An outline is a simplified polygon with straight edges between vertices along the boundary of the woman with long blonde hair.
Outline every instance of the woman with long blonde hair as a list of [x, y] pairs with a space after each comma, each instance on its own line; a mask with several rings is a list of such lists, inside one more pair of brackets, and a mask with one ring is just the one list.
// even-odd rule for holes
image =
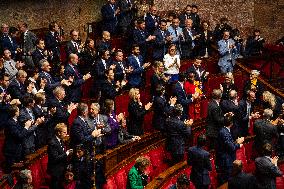
[[282, 107], [282, 105], [284, 102], [280, 97], [276, 96], [270, 92], [268, 91], [264, 91], [262, 95], [263, 105], [265, 109], [268, 108], [272, 110], [273, 110], [273, 117], [274, 119], [278, 117], [281, 113]]

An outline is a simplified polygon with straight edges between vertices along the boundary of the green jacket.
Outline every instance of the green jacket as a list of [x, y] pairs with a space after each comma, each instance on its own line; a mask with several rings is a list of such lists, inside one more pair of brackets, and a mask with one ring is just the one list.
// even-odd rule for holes
[[130, 170], [128, 174], [127, 185], [127, 189], [142, 189], [144, 188], [142, 180], [141, 173], [140, 175], [136, 167], [134, 165]]

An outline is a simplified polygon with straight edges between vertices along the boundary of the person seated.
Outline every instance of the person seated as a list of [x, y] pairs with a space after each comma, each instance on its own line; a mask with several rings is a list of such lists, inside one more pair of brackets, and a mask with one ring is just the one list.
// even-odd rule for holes
[[91, 158], [89, 153], [88, 152], [81, 143], [75, 147], [73, 157], [71, 161], [72, 166], [75, 180], [78, 182], [80, 187], [78, 188], [86, 189], [90, 189], [93, 187], [94, 181], [94, 163]]
[[165, 68], [165, 72], [164, 70], [165, 75], [170, 77], [169, 82], [171, 83], [175, 83], [178, 79], [179, 70], [181, 65], [180, 64], [180, 57], [177, 53], [177, 49], [176, 45], [172, 44], [171, 44], [168, 49], [168, 53], [165, 55], [163, 60]]
[[232, 73], [230, 72], [229, 72], [225, 74], [225, 78], [224, 82], [220, 84], [220, 89], [222, 92], [222, 100], [228, 100], [229, 98], [229, 94], [231, 90], [236, 90], [237, 92], [237, 89], [234, 83], [234, 77]]
[[12, 188], [16, 189], [32, 189], [33, 187], [32, 178], [32, 174], [31, 170], [25, 169], [23, 170], [21, 170], [18, 177], [16, 185]]
[[5, 73], [9, 75], [11, 81], [15, 79], [18, 72], [18, 70], [22, 69], [24, 65], [24, 63], [19, 61], [17, 61], [17, 62], [13, 60], [11, 54], [10, 50], [6, 49], [5, 49], [3, 54], [4, 54], [3, 58], [4, 58], [3, 66], [5, 70]]
[[188, 159], [187, 161], [188, 165], [192, 165], [192, 168], [190, 176], [191, 181], [194, 183], [196, 189], [208, 189], [210, 184], [209, 170], [210, 171], [212, 171], [212, 166], [210, 160], [210, 153], [203, 149], [203, 148], [206, 144], [206, 136], [204, 135], [200, 135], [197, 139], [197, 146], [191, 147], [188, 150]]
[[253, 36], [249, 36], [246, 43], [246, 55], [249, 56], [257, 56], [261, 55], [264, 49], [264, 45], [265, 41], [263, 37], [260, 36], [260, 30], [256, 29], [257, 30], [254, 30]]
[[119, 129], [118, 138], [120, 144], [125, 144], [135, 141], [142, 139], [138, 136], [132, 135], [129, 134], [127, 130], [126, 119], [124, 114], [120, 114], [119, 117], [120, 115], [120, 125]]
[[135, 164], [130, 170], [128, 174], [127, 181], [127, 189], [142, 189], [147, 185], [148, 177], [145, 172], [145, 171], [150, 164], [151, 163], [149, 159], [145, 157], [141, 156], [136, 159]]
[[167, 135], [166, 143], [167, 145], [167, 150], [171, 153], [172, 159], [172, 164], [175, 164], [181, 162], [184, 158], [185, 148], [185, 144], [191, 134], [191, 125], [193, 124], [193, 120], [192, 119], [188, 120], [181, 120], [181, 117], [183, 113], [183, 109], [182, 105], [178, 104], [176, 104], [173, 110], [171, 115], [166, 119], [165, 128], [165, 132]]
[[231, 189], [238, 189], [243, 188], [250, 189], [254, 189], [256, 184], [256, 177], [251, 174], [243, 172], [243, 164], [241, 160], [236, 160], [233, 162], [232, 175], [228, 181], [228, 188]]
[[176, 184], [173, 184], [172, 187], [171, 185], [169, 189], [186, 189], [190, 188], [190, 181], [187, 175], [183, 173], [184, 174], [181, 174], [178, 176]]
[[273, 148], [271, 144], [267, 143], [263, 145], [263, 147], [262, 156], [255, 159], [255, 163], [256, 169], [255, 168], [256, 182], [257, 188], [263, 188], [276, 189], [276, 177], [281, 177], [283, 176], [283, 172], [279, 169], [278, 165], [278, 161], [279, 157], [277, 156], [272, 157], [272, 152]]
[[201, 28], [199, 41], [198, 46], [199, 44], [199, 52], [198, 56], [200, 56], [204, 58], [207, 58], [211, 56], [213, 51], [213, 50], [212, 46], [214, 42], [214, 36], [212, 31], [210, 30], [209, 29], [209, 22], [207, 21], [203, 21], [201, 25]]
[[65, 189], [79, 189], [80, 183], [76, 180], [74, 178], [74, 174], [73, 169], [71, 165], [68, 165], [65, 171], [64, 175], [64, 179], [60, 185], [60, 188]]
[[144, 117], [151, 107], [152, 105], [152, 103], [148, 103], [143, 107], [140, 97], [140, 94], [139, 89], [135, 88], [131, 88], [129, 92], [130, 102], [129, 100], [128, 109], [129, 117], [128, 126], [127, 124], [129, 134], [140, 136], [144, 134], [143, 124], [144, 120]]
[[279, 117], [279, 116], [282, 112], [282, 106], [284, 102], [280, 97], [276, 96], [270, 92], [268, 91], [264, 91], [262, 95], [263, 105], [264, 108], [268, 108], [272, 110], [273, 112], [273, 120], [274, 120]]

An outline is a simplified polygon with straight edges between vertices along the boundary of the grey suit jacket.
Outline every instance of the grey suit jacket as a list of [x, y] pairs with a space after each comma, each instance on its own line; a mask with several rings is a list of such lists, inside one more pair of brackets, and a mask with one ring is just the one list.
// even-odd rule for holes
[[[229, 50], [228, 45], [225, 40], [224, 41], [223, 39], [218, 42], [218, 49], [220, 56], [218, 64], [219, 66], [223, 66], [231, 62], [229, 61], [232, 60], [232, 66], [236, 65], [235, 64], [235, 59], [237, 58], [238, 54], [237, 55], [237, 50], [236, 48], [230, 49]], [[235, 43], [232, 39], [228, 39], [228, 43], [231, 45], [235, 45]]]
[[[105, 126], [102, 129], [102, 133], [105, 134], [109, 134], [111, 132], [111, 128], [108, 122], [108, 117], [104, 115], [100, 114], [97, 114], [99, 115], [95, 118], [89, 117], [87, 121], [89, 126], [90, 127], [92, 131], [96, 129], [96, 124], [99, 122], [103, 124]], [[102, 144], [104, 140], [104, 137], [97, 137], [95, 140], [95, 145], [98, 146]]]
[[22, 34], [23, 40], [22, 48], [24, 53], [33, 52], [35, 49], [36, 45], [37, 37], [33, 32], [29, 31], [28, 30], [26, 36], [23, 35], [25, 34]]

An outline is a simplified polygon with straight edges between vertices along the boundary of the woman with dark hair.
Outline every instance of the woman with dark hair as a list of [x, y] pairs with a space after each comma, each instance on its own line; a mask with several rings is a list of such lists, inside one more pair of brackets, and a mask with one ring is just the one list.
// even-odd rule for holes
[[209, 22], [205, 21], [203, 21], [201, 25], [201, 29], [202, 27], [200, 34], [201, 35], [199, 41], [199, 56], [206, 58], [207, 58], [212, 55], [212, 49], [213, 51], [212, 45], [214, 42], [213, 36], [213, 32], [209, 30]]
[[97, 52], [95, 48], [95, 43], [93, 39], [89, 38], [87, 38], [85, 43], [83, 51], [80, 53], [80, 57], [81, 63], [79, 64], [79, 68], [82, 74], [85, 74], [91, 71], [92, 65], [96, 59], [97, 57]]
[[81, 189], [80, 184], [77, 180], [74, 180], [74, 173], [72, 165], [68, 165], [64, 175], [64, 179], [62, 185], [62, 189]]
[[107, 136], [106, 137], [106, 148], [110, 149], [111, 148], [115, 147], [118, 143], [119, 124], [122, 118], [122, 113], [118, 115], [115, 114], [114, 109], [114, 101], [110, 99], [106, 99], [105, 102], [105, 114], [108, 118], [108, 122], [110, 127], [111, 127], [111, 134]]
[[82, 146], [84, 145], [80, 144], [75, 147], [75, 151], [74, 156], [72, 160], [73, 171], [75, 178], [80, 184], [80, 189], [91, 189], [93, 186], [94, 179], [93, 175], [94, 171], [94, 163], [91, 158], [87, 150]]
[[150, 102], [145, 105], [145, 107], [143, 107], [142, 103], [140, 100], [140, 96], [139, 89], [135, 88], [132, 88], [129, 92], [130, 101], [128, 105], [129, 120], [128, 124], [128, 128], [129, 134], [140, 136], [144, 134], [143, 126], [144, 118], [145, 115], [152, 105]]

